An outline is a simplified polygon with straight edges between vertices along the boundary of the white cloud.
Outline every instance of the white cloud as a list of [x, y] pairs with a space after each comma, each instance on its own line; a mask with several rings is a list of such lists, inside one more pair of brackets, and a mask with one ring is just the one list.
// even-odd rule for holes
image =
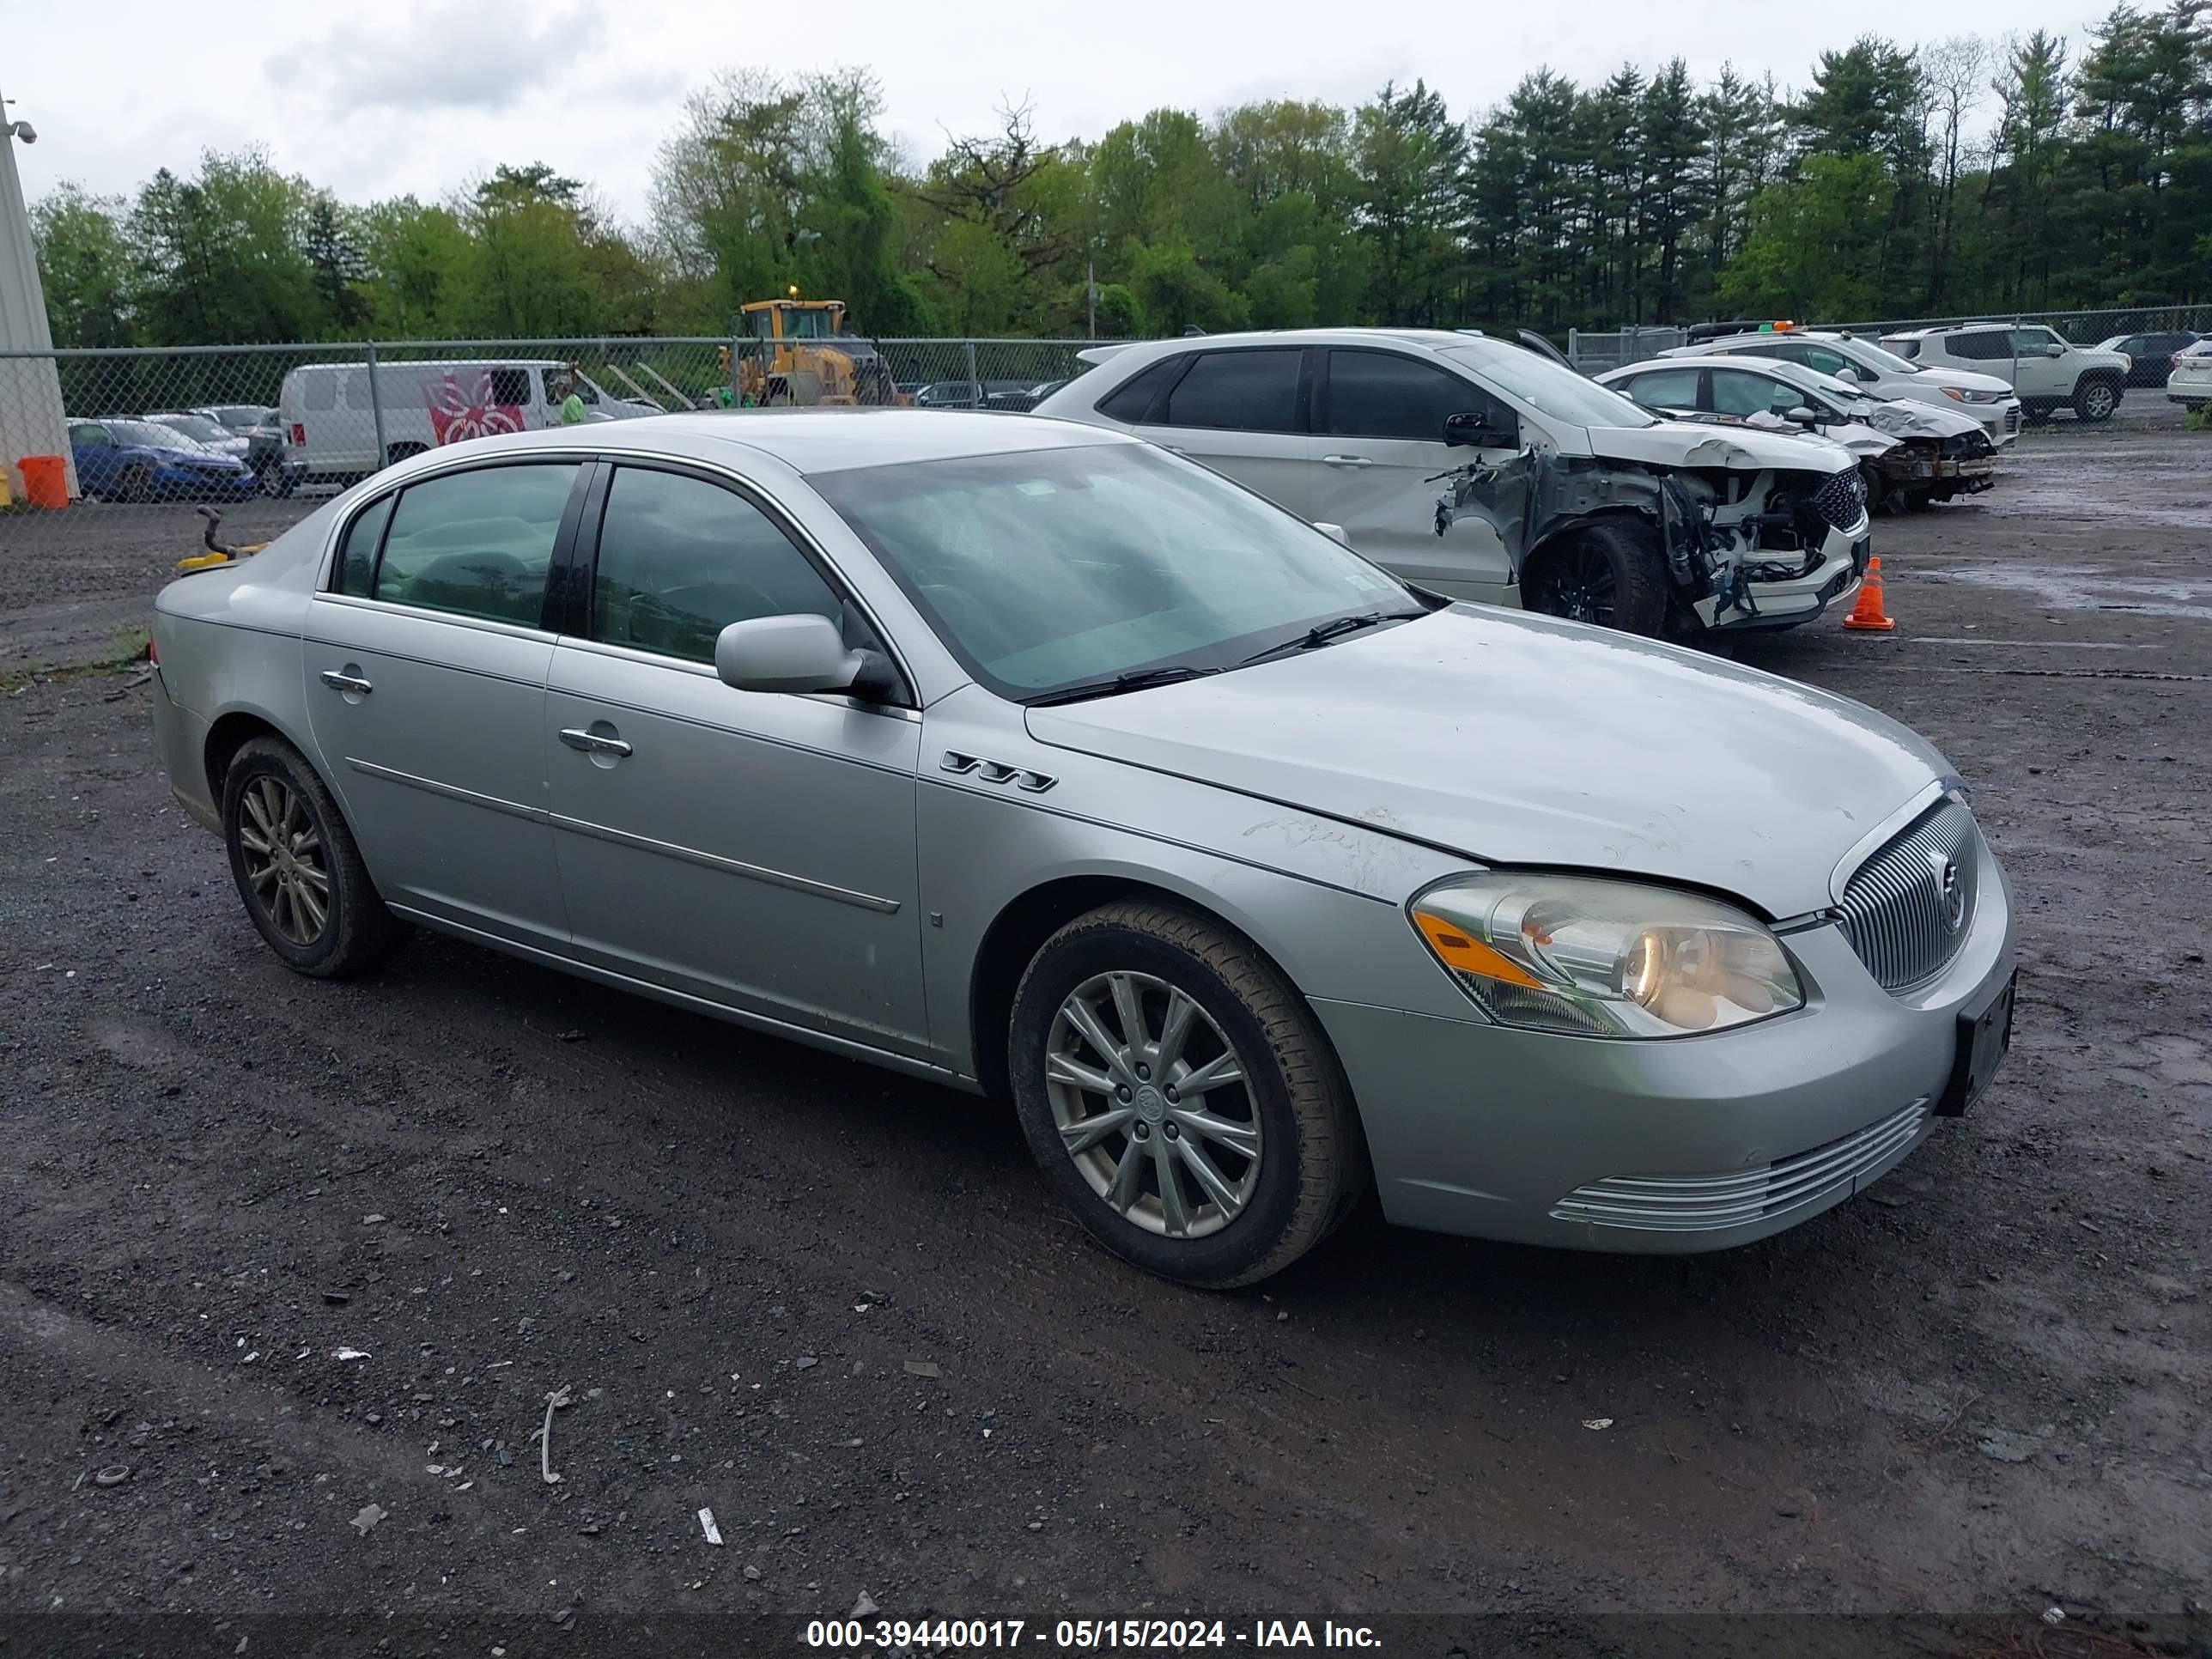
[[270, 56], [264, 74], [294, 90], [295, 101], [312, 100], [325, 118], [343, 119], [364, 110], [437, 112], [456, 110], [499, 113], [526, 103], [557, 111], [586, 75], [608, 39], [607, 19], [593, 0], [556, 12], [519, 0], [444, 0], [394, 21], [343, 23], [319, 39], [301, 42]]

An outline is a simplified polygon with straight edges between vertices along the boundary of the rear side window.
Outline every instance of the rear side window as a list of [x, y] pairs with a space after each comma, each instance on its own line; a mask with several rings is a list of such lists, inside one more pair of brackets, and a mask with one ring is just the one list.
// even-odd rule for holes
[[501, 405], [528, 405], [538, 401], [533, 397], [529, 371], [520, 368], [495, 368], [489, 373], [489, 382], [491, 404]]
[[[1655, 371], [1634, 377], [1623, 389], [1638, 404], [1652, 409], [1694, 410], [1698, 405], [1698, 385], [1699, 371], [1696, 367]], [[1757, 377], [1738, 372], [1729, 374], [1729, 379], [1749, 380]], [[1721, 371], [1715, 371], [1716, 386], [1720, 382]]]
[[1435, 366], [1390, 352], [1333, 349], [1328, 354], [1326, 430], [1330, 435], [1443, 443], [1444, 421], [1454, 413], [1480, 412], [1489, 400], [1482, 392]]
[[2002, 331], [1983, 331], [1954, 334], [1945, 342], [1949, 353], [1953, 356], [1971, 361], [2008, 359], [2014, 355], [2009, 333]]
[[357, 514], [349, 526], [341, 546], [332, 592], [365, 597], [371, 592], [377, 551], [385, 527], [391, 517], [396, 496], [386, 495]]
[[1098, 412], [1115, 420], [1133, 424], [1144, 423], [1160, 390], [1181, 370], [1188, 360], [1185, 355], [1177, 353], [1143, 370], [1095, 405]]
[[1178, 427], [1286, 433], [1298, 431], [1298, 391], [1303, 351], [1296, 348], [1203, 352], [1169, 394], [1164, 424]]
[[812, 612], [844, 625], [844, 606], [812, 564], [758, 507], [732, 490], [697, 477], [624, 467], [613, 475], [599, 540], [590, 637], [602, 641], [698, 662], [711, 662], [720, 631], [733, 622], [769, 616]]
[[399, 495], [374, 579], [373, 598], [459, 615], [535, 628], [540, 623], [544, 588], [561, 520], [579, 468], [573, 463], [495, 467], [444, 476], [407, 488]]
[[1921, 349], [1921, 342], [1916, 338], [1905, 338], [1884, 343], [1897, 356], [1909, 360], [1918, 358]]

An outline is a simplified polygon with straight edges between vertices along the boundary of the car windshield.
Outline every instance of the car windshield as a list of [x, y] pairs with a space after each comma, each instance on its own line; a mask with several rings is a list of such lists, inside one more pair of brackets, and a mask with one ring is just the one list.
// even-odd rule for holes
[[1816, 371], [1808, 370], [1814, 387], [1831, 399], [1847, 406], [1865, 400], [1868, 394], [1864, 387], [1844, 380], [1838, 377]]
[[1603, 428], [1644, 428], [1657, 423], [1656, 417], [1626, 397], [1529, 350], [1445, 347], [1443, 352], [1472, 368], [1484, 379], [1544, 413], [1575, 425]]
[[1869, 341], [1855, 338], [1849, 341], [1847, 355], [1854, 355], [1863, 363], [1893, 374], [1916, 374], [1923, 371], [1922, 367]]
[[182, 414], [161, 416], [153, 418], [155, 423], [169, 428], [198, 440], [223, 440], [230, 435], [220, 422], [205, 417]]
[[146, 421], [117, 421], [106, 422], [106, 428], [117, 444], [124, 446], [139, 446], [191, 451], [205, 447], [191, 436], [167, 424]]
[[1022, 700], [1150, 668], [1222, 669], [1337, 616], [1420, 609], [1408, 589], [1311, 526], [1214, 474], [1139, 444], [1109, 443], [889, 465], [813, 476], [809, 482], [868, 544], [971, 674], [1001, 696]]
[[224, 427], [241, 430], [273, 423], [272, 411], [264, 408], [251, 406], [228, 406], [215, 411], [216, 417]]

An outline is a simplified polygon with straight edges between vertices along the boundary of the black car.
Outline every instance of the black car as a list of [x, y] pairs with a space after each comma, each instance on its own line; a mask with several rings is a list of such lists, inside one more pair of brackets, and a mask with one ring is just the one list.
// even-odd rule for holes
[[2131, 367], [2125, 378], [2128, 386], [2164, 387], [2170, 376], [2173, 355], [2197, 343], [2202, 337], [2187, 330], [2148, 331], [2113, 337], [2100, 343], [2099, 349], [2124, 352], [2131, 359]]

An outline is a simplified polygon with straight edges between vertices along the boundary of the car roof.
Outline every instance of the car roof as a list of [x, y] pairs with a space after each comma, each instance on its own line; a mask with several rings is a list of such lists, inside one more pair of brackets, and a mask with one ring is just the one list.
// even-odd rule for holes
[[1148, 359], [1178, 351], [1240, 347], [1291, 347], [1318, 344], [1366, 345], [1384, 344], [1411, 345], [1436, 352], [1449, 349], [1476, 362], [1487, 357], [1530, 355], [1527, 347], [1470, 330], [1462, 331], [1406, 327], [1359, 327], [1346, 326], [1183, 336], [1158, 340], [1085, 348], [1078, 356], [1094, 362], [1121, 359], [1134, 352]]
[[478, 453], [544, 447], [573, 448], [580, 439], [602, 450], [728, 460], [732, 448], [765, 454], [800, 474], [820, 474], [860, 468], [1024, 451], [1139, 442], [1103, 428], [1059, 419], [1017, 413], [839, 406], [813, 408], [687, 411], [576, 427], [559, 427], [471, 441]]
[[[1786, 360], [1747, 356], [1729, 366], [1747, 372], [1765, 374], [1802, 387], [1828, 390], [1833, 376]], [[1648, 359], [1610, 370], [1595, 377], [1601, 384], [1609, 384], [1613, 379], [1635, 372], [1674, 370], [1688, 367], [1685, 356]]]

